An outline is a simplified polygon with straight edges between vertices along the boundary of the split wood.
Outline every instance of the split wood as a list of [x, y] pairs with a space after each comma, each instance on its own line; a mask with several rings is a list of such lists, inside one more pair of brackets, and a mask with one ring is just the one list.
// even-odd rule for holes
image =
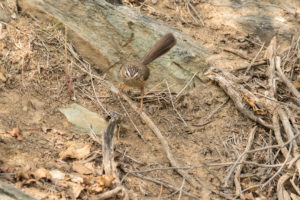
[[122, 195], [124, 200], [125, 200], [129, 199], [128, 194], [125, 188], [121, 185], [115, 161], [114, 160], [114, 147], [113, 138], [115, 127], [120, 121], [120, 117], [119, 115], [115, 113], [111, 113], [111, 119], [109, 124], [106, 130], [102, 135], [102, 143], [103, 167], [105, 174], [105, 175], [112, 176], [114, 177], [117, 184], [117, 187], [114, 189], [106, 192], [96, 196], [98, 197], [96, 198], [102, 199], [106, 199], [111, 198], [115, 196], [121, 191], [122, 191]]

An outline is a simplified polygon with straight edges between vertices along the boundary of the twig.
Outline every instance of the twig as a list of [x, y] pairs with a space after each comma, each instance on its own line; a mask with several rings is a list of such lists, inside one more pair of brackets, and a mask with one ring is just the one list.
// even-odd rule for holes
[[[200, 16], [198, 12], [195, 8], [190, 2], [189, 0], [186, 2], [187, 6], [186, 6], [189, 11], [189, 7], [190, 7], [200, 21], [202, 25], [203, 26], [204, 26], [204, 22], [202, 18]], [[192, 18], [196, 21], [192, 15], [191, 13]]]
[[[287, 192], [284, 187], [285, 182], [291, 177], [289, 176], [291, 175], [285, 174], [281, 176], [278, 181], [277, 186], [277, 196], [278, 200], [286, 200], [287, 198]], [[290, 199], [289, 197], [288, 199]]]
[[275, 137], [277, 142], [281, 147], [280, 149], [285, 158], [289, 157], [288, 156], [288, 151], [284, 145], [283, 139], [282, 138], [279, 124], [278, 113], [276, 110], [273, 114], [273, 119], [272, 117], [274, 130]]
[[257, 127], [256, 125], [254, 128], [253, 127], [250, 133], [250, 136], [249, 136], [247, 145], [243, 153], [239, 156], [234, 165], [230, 168], [229, 172], [226, 177], [224, 182], [224, 186], [227, 187], [228, 185], [228, 181], [235, 168], [236, 167], [238, 162], [240, 162], [240, 160], [245, 160], [244, 158], [246, 154], [247, 154], [251, 147], [253, 142], [254, 137]]
[[194, 78], [199, 72], [200, 71], [196, 72], [195, 72], [193, 76], [191, 78], [186, 84], [180, 91], [176, 96], [175, 98], [178, 99], [178, 98], [181, 94], [187, 87], [192, 81]]
[[[267, 64], [267, 61], [265, 60], [261, 60], [263, 61], [259, 61], [253, 64], [252, 63], [252, 67], [255, 67]], [[246, 69], [250, 66], [248, 65], [239, 67], [229, 70], [229, 72], [232, 72]]]
[[292, 149], [292, 145], [290, 143], [290, 149], [289, 147], [288, 155], [282, 165], [272, 177], [268, 179], [269, 180], [264, 183], [264, 185], [263, 183], [261, 187], [263, 188], [267, 185], [281, 172], [283, 168], [287, 163], [290, 158], [291, 155], [290, 154]]
[[[240, 165], [242, 164], [253, 165], [260, 167], [269, 168], [273, 168], [280, 167], [283, 165], [281, 164], [274, 164], [270, 165], [266, 164], [262, 164], [254, 162], [248, 161], [245, 161], [241, 162], [237, 162], [239, 163], [233, 162], [217, 163], [209, 163], [206, 165], [214, 167], [215, 165], [215, 167], [222, 166], [227, 166], [235, 164]], [[250, 152], [249, 150], [248, 153]]]
[[110, 114], [105, 108], [102, 103], [101, 103], [97, 97], [96, 92], [93, 81], [93, 76], [91, 75], [92, 73], [91, 72], [91, 68], [89, 64], [89, 71], [91, 83], [95, 97], [98, 103], [104, 112], [109, 116], [110, 116]]
[[246, 60], [250, 60], [252, 59], [242, 53], [234, 49], [228, 48], [222, 48], [224, 51], [234, 54]]
[[161, 184], [160, 191], [158, 196], [158, 200], [162, 199], [161, 198], [162, 193], [163, 189], [163, 186]]
[[258, 56], [261, 52], [264, 47], [264, 42], [263, 44], [258, 52], [252, 60], [250, 64], [248, 66], [244, 74], [247, 75], [245, 74], [249, 74], [248, 73], [251, 68], [251, 67], [256, 60]]
[[[168, 158], [172, 166], [176, 167], [179, 166], [178, 162], [175, 160], [173, 154], [172, 154], [167, 142], [161, 132], [151, 119], [148, 116], [145, 112], [140, 112], [140, 116], [158, 138], [159, 139]], [[139, 108], [132, 102], [130, 98], [125, 95], [126, 94], [121, 93], [120, 95], [124, 100], [128, 102], [128, 103], [131, 107], [136, 113], [139, 113]], [[105, 81], [106, 85], [111, 91], [113, 93], [117, 95], [119, 95], [119, 91], [114, 85], [107, 81]], [[188, 182], [192, 185], [197, 188], [200, 188], [198, 183], [197, 183], [195, 179], [188, 175], [186, 177], [187, 182]], [[186, 174], [185, 172], [179, 169], [175, 170], [184, 177]], [[93, 75], [93, 77], [102, 80], [100, 77]], [[86, 71], [81, 68], [83, 71]]]
[[139, 130], [131, 118], [124, 105], [119, 97], [118, 98], [118, 99], [123, 109], [128, 117], [128, 118], [136, 130], [138, 134], [139, 137], [145, 142], [146, 142], [144, 138]]
[[293, 104], [289, 104], [287, 103], [281, 102], [273, 98], [271, 98], [262, 94], [258, 93], [259, 92], [254, 92], [255, 95], [258, 95], [267, 99], [275, 102], [279, 104], [284, 105], [289, 107], [300, 111], [300, 110], [299, 106]]
[[260, 148], [251, 150], [250, 149], [249, 153], [253, 153], [255, 152], [264, 150], [274, 148], [280, 148], [284, 147], [289, 144], [294, 140], [300, 135], [300, 133], [298, 134], [297, 134], [292, 138], [286, 142], [278, 145], [274, 145]]
[[[283, 109], [279, 108], [278, 109], [278, 113], [284, 129], [286, 134], [287, 134], [287, 138], [290, 139], [294, 137], [294, 133], [288, 117], [286, 113]], [[295, 140], [292, 142], [293, 146], [293, 155], [296, 155], [298, 151], [298, 146]]]
[[118, 187], [117, 187], [112, 190], [106, 192], [99, 195], [97, 195], [97, 198], [101, 200], [103, 200], [114, 197], [115, 196], [122, 190], [124, 189], [120, 186]]
[[[140, 174], [136, 173], [137, 174], [133, 174], [134, 176], [150, 181], [155, 183], [159, 185], [162, 185], [167, 188], [171, 189], [175, 191], [179, 191], [181, 189], [174, 187], [176, 186], [170, 185], [172, 184], [165, 183], [156, 179], [154, 179], [150, 177], [144, 176]], [[183, 194], [190, 197], [195, 199], [200, 200], [200, 198], [184, 190], [182, 190], [182, 194]]]
[[204, 121], [199, 123], [200, 124], [193, 124], [193, 126], [201, 126], [205, 125], [210, 122], [211, 121], [209, 121], [211, 117], [221, 109], [229, 100], [229, 99], [228, 97], [225, 101], [214, 110], [212, 111]]
[[[245, 199], [245, 197], [241, 191], [240, 176], [243, 166], [244, 165], [239, 165], [236, 170], [235, 172], [234, 181], [236, 189], [236, 195], [239, 195], [241, 199]], [[256, 132], [257, 126], [255, 126], [250, 132], [248, 142], [244, 152], [247, 152], [251, 147], [253, 143], [254, 137]], [[247, 158], [248, 157], [247, 154], [246, 154], [241, 157], [240, 162], [244, 162]]]
[[262, 118], [255, 115], [253, 111], [251, 111], [246, 108], [245, 109], [244, 101], [241, 95], [241, 91], [245, 92], [248, 91], [242, 87], [244, 86], [237, 85], [235, 82], [236, 77], [228, 72], [216, 67], [211, 67], [205, 74], [207, 75], [209, 79], [216, 81], [219, 85], [233, 101], [237, 109], [246, 116], [252, 120], [270, 129], [273, 129], [272, 125], [263, 120]]
[[274, 36], [269, 45], [266, 51], [266, 55], [265, 55], [269, 61], [269, 65], [267, 69], [268, 82], [269, 92], [270, 93], [269, 96], [274, 97], [276, 93], [275, 73], [275, 65], [276, 47], [276, 36]]
[[280, 77], [287, 87], [290, 92], [296, 97], [296, 102], [297, 100], [298, 105], [300, 105], [300, 94], [296, 88], [294, 86], [288, 79], [284, 74], [281, 69], [280, 64], [281, 66], [281, 60], [279, 56], [276, 56], [275, 64], [277, 71], [278, 72]]
[[188, 126], [184, 119], [182, 117], [178, 110], [176, 108], [174, 104], [170, 89], [167, 80], [166, 83], [170, 97], [170, 100], [174, 110], [177, 114], [183, 123], [184, 123], [185, 127], [187, 127]]
[[300, 195], [300, 191], [298, 186], [296, 186], [295, 181], [294, 183], [296, 173], [294, 173], [293, 177], [290, 181], [293, 187], [297, 193], [299, 195]]
[[181, 200], [182, 192], [185, 182], [185, 177], [183, 177], [183, 179], [181, 187], [179, 189], [180, 192], [179, 193], [178, 200]]

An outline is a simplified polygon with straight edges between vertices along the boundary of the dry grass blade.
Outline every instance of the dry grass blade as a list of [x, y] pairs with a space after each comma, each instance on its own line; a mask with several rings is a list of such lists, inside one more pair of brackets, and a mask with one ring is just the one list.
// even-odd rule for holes
[[281, 69], [281, 60], [279, 56], [276, 56], [275, 64], [277, 71], [278, 72], [280, 77], [285, 84], [288, 88], [288, 89], [296, 98], [298, 105], [300, 105], [300, 93], [298, 91], [291, 82], [284, 74]]
[[173, 109], [177, 114], [183, 123], [184, 123], [185, 127], [189, 126], [187, 124], [179, 112], [176, 108], [174, 104], [171, 92], [167, 81], [166, 82], [166, 83], [170, 97], [171, 102]]
[[[235, 164], [230, 168], [229, 172], [226, 177], [224, 181], [224, 187], [227, 187], [228, 185], [229, 178], [230, 178], [237, 165], [237, 163], [241, 162], [241, 160], [244, 161], [246, 159], [245, 154], [246, 156], [249, 151], [252, 145], [254, 137], [257, 127], [256, 125], [250, 132], [250, 136], [249, 136], [247, 145], [244, 151], [238, 158], [235, 162]], [[241, 189], [237, 192], [240, 194], [241, 194]], [[239, 185], [241, 184], [238, 184], [238, 181], [235, 183]], [[236, 179], [238, 178], [237, 176]]]

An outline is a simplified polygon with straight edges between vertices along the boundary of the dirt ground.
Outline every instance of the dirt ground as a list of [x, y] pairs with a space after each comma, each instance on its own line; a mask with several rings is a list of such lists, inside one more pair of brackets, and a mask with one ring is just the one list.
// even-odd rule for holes
[[[69, 97], [66, 81], [63, 24], [51, 24], [21, 13], [8, 23], [1, 23], [0, 38], [0, 70], [6, 77], [0, 80], [0, 179], [15, 185], [26, 193], [38, 199], [93, 199], [93, 192], [85, 188], [80, 188], [78, 183], [73, 183], [69, 180], [64, 183], [56, 184], [47, 178], [39, 179], [36, 170], [44, 168], [48, 171], [57, 170], [69, 175], [83, 176], [80, 171], [74, 169], [74, 163], [77, 159], [61, 159], [61, 153], [74, 144], [91, 145], [91, 153], [85, 159], [98, 155], [88, 161], [93, 167], [92, 172], [85, 176], [95, 176], [101, 168], [101, 146], [92, 140], [88, 134], [78, 131], [65, 117], [58, 109], [77, 103], [107, 119], [107, 116], [97, 103], [88, 97], [94, 95], [90, 77], [74, 65], [72, 72], [72, 98]], [[176, 107], [188, 125], [186, 127], [174, 110], [170, 101], [153, 97], [153, 94], [146, 94], [144, 110], [151, 118], [163, 133], [175, 157], [182, 161], [182, 166], [197, 166], [187, 172], [194, 177], [197, 177], [202, 188], [196, 189], [185, 183], [184, 188], [191, 193], [203, 199], [224, 199], [210, 190], [234, 192], [232, 188], [233, 182], [225, 189], [220, 181], [227, 175], [225, 166], [213, 166], [207, 167], [202, 163], [224, 163], [234, 161], [246, 145], [250, 129], [255, 126], [254, 122], [243, 116], [234, 106], [223, 91], [215, 83], [209, 82], [187, 90], [176, 101]], [[224, 46], [239, 49], [250, 57], [254, 56], [261, 46], [255, 44], [255, 39], [238, 32], [233, 32], [226, 26], [207, 23], [204, 27], [193, 22], [191, 18], [186, 18], [187, 23], [179, 22], [175, 7], [166, 6], [167, 0], [162, 0], [153, 5], [150, 1], [144, 1], [145, 6], [141, 6], [140, 2], [125, 2], [146, 14], [163, 21], [189, 35], [213, 52], [213, 57], [207, 60], [213, 64], [227, 69], [242, 66], [249, 63], [243, 59], [220, 50]], [[154, 168], [171, 167], [158, 139], [152, 132], [127, 104], [123, 102], [128, 112], [143, 136], [144, 140], [139, 137], [135, 129], [124, 113], [115, 143], [115, 147], [118, 151], [116, 159], [119, 164], [119, 171], [121, 179], [126, 173], [124, 169], [135, 170], [143, 170]], [[123, 185], [128, 189], [131, 198], [142, 199], [178, 199], [179, 193], [144, 179], [131, 175], [124, 179]], [[108, 111], [125, 113], [118, 99], [101, 81], [93, 79], [97, 96]], [[144, 174], [180, 188], [184, 179], [172, 170], [155, 170]], [[212, 13], [208, 5], [202, 9], [201, 15], [208, 23], [212, 18]], [[263, 140], [269, 133], [263, 128], [258, 128], [259, 136], [258, 140]], [[18, 126], [22, 136], [12, 137], [12, 130]], [[221, 106], [207, 123], [203, 123], [207, 117]], [[267, 196], [273, 193], [275, 189], [271, 187], [270, 191], [262, 192]], [[164, 84], [157, 91], [168, 91]], [[256, 160], [265, 159], [258, 154], [254, 154]], [[129, 93], [138, 105], [139, 100]], [[181, 199], [192, 199], [183, 194]], [[241, 38], [247, 38], [244, 43], [239, 42]], [[257, 176], [262, 176], [264, 172], [257, 172]], [[98, 76], [104, 76], [93, 71]], [[115, 87], [120, 84], [114, 83]], [[77, 194], [78, 189], [81, 193]]]

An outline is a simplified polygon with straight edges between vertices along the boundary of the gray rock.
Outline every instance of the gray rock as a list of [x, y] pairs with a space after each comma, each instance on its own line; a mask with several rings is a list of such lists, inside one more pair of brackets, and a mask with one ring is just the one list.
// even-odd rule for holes
[[[124, 62], [137, 60], [142, 57], [161, 36], [168, 32], [172, 32], [178, 40], [177, 44], [171, 51], [150, 64], [151, 74], [149, 81], [147, 82], [148, 87], [152, 87], [163, 80], [168, 80], [170, 85], [174, 84], [173, 90], [178, 91], [185, 85], [195, 72], [199, 72], [194, 81], [198, 84], [200, 79], [205, 80], [203, 73], [208, 67], [205, 58], [208, 53], [206, 49], [189, 37], [161, 22], [153, 19], [137, 12], [133, 9], [123, 5], [114, 5], [102, 0], [93, 0], [79, 1], [75, 2], [71, 0], [50, 1], [42, 0], [20, 0], [19, 4], [25, 12], [27, 7], [32, 14], [34, 8], [44, 12], [56, 18], [71, 29], [74, 37], [73, 38], [77, 50], [86, 58], [102, 71], [109, 72], [114, 80], [119, 80], [119, 68]], [[85, 41], [76, 40], [74, 35], [78, 36]]]
[[96, 113], [92, 112], [85, 108], [75, 103], [65, 108], [59, 108], [59, 111], [65, 115], [68, 121], [74, 125], [81, 131], [85, 132], [89, 132], [91, 127], [96, 134], [100, 134], [105, 130], [106, 130], [108, 123]]
[[0, 7], [0, 21], [7, 23], [11, 22], [10, 21], [9, 15], [8, 14], [4, 9]]

